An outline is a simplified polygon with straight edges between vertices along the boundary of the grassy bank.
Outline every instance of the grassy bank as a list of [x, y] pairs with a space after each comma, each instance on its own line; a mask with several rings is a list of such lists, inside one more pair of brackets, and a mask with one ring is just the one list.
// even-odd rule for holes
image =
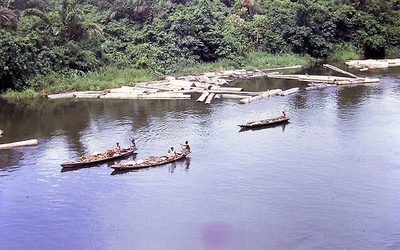
[[[20, 92], [14, 91], [8, 91], [2, 95], [4, 98], [19, 99], [38, 98], [48, 94], [75, 91], [101, 90], [123, 86], [133, 86], [137, 83], [149, 81], [160, 80], [166, 76], [155, 74], [152, 70], [130, 68], [120, 69], [113, 67], [108, 67], [103, 69], [98, 73], [89, 74], [82, 76], [64, 77], [58, 73], [54, 73], [41, 78], [31, 80], [28, 88]], [[307, 67], [312, 65], [313, 61], [312, 57], [304, 57], [291, 54], [272, 55], [263, 53], [256, 52], [249, 54], [247, 58], [242, 59], [240, 65], [247, 70], [260, 69], [264, 69], [289, 66], [300, 65]], [[194, 75], [198, 75], [205, 72], [213, 72], [225, 70], [233, 70], [238, 69], [238, 62], [230, 60], [222, 60], [217, 62], [192, 65], [186, 65], [174, 71], [173, 76]]]

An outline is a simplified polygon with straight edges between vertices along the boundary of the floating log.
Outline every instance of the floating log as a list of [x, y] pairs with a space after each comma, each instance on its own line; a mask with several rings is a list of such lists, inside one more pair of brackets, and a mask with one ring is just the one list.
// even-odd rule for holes
[[345, 85], [362, 84], [379, 83], [380, 80], [377, 78], [361, 78], [357, 79], [353, 79], [345, 81], [341, 81], [335, 82], [335, 84], [340, 85]]
[[205, 100], [205, 104], [210, 104], [215, 95], [214, 93], [210, 93], [207, 97], [206, 102]]
[[182, 80], [171, 80], [168, 85], [171, 86], [177, 87], [179, 88], [190, 89], [192, 87], [196, 87], [196, 84], [193, 82]]
[[108, 92], [111, 93], [133, 93], [137, 94], [141, 93], [156, 92], [158, 92], [151, 87], [149, 88], [150, 87], [143, 88], [145, 87], [137, 87], [123, 86], [123, 87], [112, 89]]
[[0, 149], [5, 149], [17, 147], [34, 146], [38, 145], [38, 140], [36, 139], [32, 139], [28, 140], [15, 142], [10, 143], [0, 144]]
[[267, 77], [271, 78], [284, 79], [293, 80], [297, 80], [301, 77], [306, 77], [309, 75], [290, 75], [274, 74], [267, 74]]
[[74, 95], [77, 93], [75, 92], [70, 92], [66, 93], [54, 94], [46, 95], [47, 99], [57, 99], [70, 98], [74, 98]]
[[305, 90], [309, 90], [322, 89], [329, 87], [337, 87], [337, 85], [335, 84], [312, 84], [305, 88]]
[[206, 92], [202, 92], [201, 96], [195, 101], [199, 102], [204, 102], [209, 94], [209, 92], [205, 91]]
[[338, 68], [334, 66], [327, 64], [322, 65], [327, 68], [331, 69], [338, 72], [349, 76], [354, 78], [358, 78], [359, 77], [351, 73]]
[[143, 94], [123, 93], [111, 93], [104, 95], [100, 96], [101, 99], [190, 99], [192, 95], [182, 94], [184, 93], [170, 92], [156, 92], [158, 93]]
[[239, 102], [241, 104], [246, 104], [256, 100], [258, 100], [275, 95], [276, 95], [282, 92], [282, 90], [280, 89], [276, 89], [274, 90], [270, 90], [266, 92], [262, 92], [258, 95], [253, 97], [241, 99]]
[[223, 87], [215, 86], [215, 89], [214, 87], [210, 89], [210, 92], [218, 91], [221, 92], [239, 92], [243, 91], [243, 88], [235, 87]]
[[395, 67], [400, 66], [400, 59], [380, 59], [376, 60], [372, 59], [369, 59], [365, 60], [350, 60], [345, 62], [345, 63], [348, 67], [352, 67], [357, 68], [362, 71], [371, 69], [382, 68]]
[[100, 94], [94, 94], [78, 93], [74, 95], [75, 98], [84, 99], [96, 99], [100, 97]]
[[288, 89], [279, 93], [279, 95], [284, 96], [295, 93], [299, 91], [299, 87], [293, 87], [295, 88]]
[[[298, 79], [296, 80], [304, 82], [323, 83], [339, 84], [358, 83], [368, 83], [371, 81], [366, 78], [359, 77], [355, 79], [355, 78], [346, 77], [334, 76], [309, 75], [272, 75], [268, 77], [275, 78], [288, 79], [293, 80]], [[378, 80], [380, 79], [375, 79], [372, 81], [376, 82], [376, 80], [380, 81]]]
[[298, 69], [303, 67], [300, 65], [294, 65], [296, 66], [291, 66], [283, 67], [275, 68], [263, 69], [260, 71], [265, 71], [278, 70], [293, 69]]
[[239, 99], [244, 99], [252, 97], [252, 96], [245, 95], [231, 94], [222, 94], [222, 98], [226, 98]]
[[307, 76], [303, 76], [298, 78], [298, 81], [306, 82], [321, 83], [334, 83], [338, 81], [344, 81], [353, 80], [353, 78], [336, 76], [323, 76], [313, 75], [309, 75]]

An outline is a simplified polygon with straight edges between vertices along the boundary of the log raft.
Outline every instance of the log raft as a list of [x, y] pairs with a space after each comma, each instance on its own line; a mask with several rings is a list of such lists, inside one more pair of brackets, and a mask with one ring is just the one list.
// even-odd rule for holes
[[400, 58], [396, 59], [381, 59], [375, 60], [371, 59], [365, 60], [350, 60], [345, 62], [345, 65], [351, 68], [355, 68], [361, 71], [371, 70], [378, 69], [383, 69], [393, 67], [399, 67], [400, 65]]
[[279, 90], [263, 92], [244, 92], [243, 88], [229, 87], [229, 81], [233, 78], [247, 78], [263, 76], [271, 78], [294, 80], [309, 83], [305, 90], [318, 89], [333, 86], [349, 86], [357, 84], [362, 84], [379, 83], [379, 79], [359, 77], [351, 73], [328, 64], [324, 64], [325, 67], [347, 76], [297, 75], [298, 74], [285, 75], [271, 71], [281, 69], [291, 69], [302, 68], [298, 66], [248, 71], [244, 70], [232, 70], [217, 72], [207, 72], [197, 76], [184, 76], [176, 78], [168, 75], [164, 80], [151, 82], [137, 83], [133, 86], [125, 86], [104, 91], [93, 91], [73, 92], [50, 95], [47, 96], [48, 99], [71, 98], [127, 99], [191, 99], [192, 94], [200, 94], [200, 97], [195, 101], [210, 104], [213, 99], [222, 98], [235, 98], [240, 99], [239, 103], [249, 103], [253, 101], [272, 96], [279, 95], [284, 96], [298, 92], [300, 88], [294, 88], [283, 91]]

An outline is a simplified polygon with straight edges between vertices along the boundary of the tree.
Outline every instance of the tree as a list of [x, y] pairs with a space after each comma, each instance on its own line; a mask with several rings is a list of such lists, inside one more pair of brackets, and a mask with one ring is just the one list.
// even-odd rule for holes
[[7, 8], [0, 8], [0, 26], [6, 27], [10, 27], [14, 29], [15, 30], [17, 29], [18, 21], [18, 17], [16, 13], [12, 10]]

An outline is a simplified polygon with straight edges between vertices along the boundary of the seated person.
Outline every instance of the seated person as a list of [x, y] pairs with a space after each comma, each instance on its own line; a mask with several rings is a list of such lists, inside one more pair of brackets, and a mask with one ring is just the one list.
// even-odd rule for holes
[[176, 153], [173, 147], [171, 147], [168, 151], [168, 158], [171, 160], [175, 159], [176, 155]]
[[183, 144], [181, 144], [182, 148], [182, 152], [186, 154], [190, 153], [191, 152], [190, 145], [189, 147], [188, 141], [184, 141], [186, 142]]

